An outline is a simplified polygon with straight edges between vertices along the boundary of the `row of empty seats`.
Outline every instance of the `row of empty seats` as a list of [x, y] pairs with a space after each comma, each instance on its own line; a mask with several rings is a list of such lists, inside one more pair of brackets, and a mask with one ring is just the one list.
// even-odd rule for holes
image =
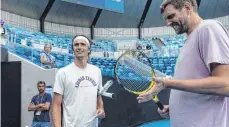
[[[19, 44], [22, 44], [23, 40], [25, 43], [25, 45], [33, 47], [35, 45], [33, 44], [38, 44], [43, 45], [46, 43], [51, 43], [53, 47], [64, 49], [68, 51], [68, 53], [72, 54], [72, 38], [74, 37], [66, 36], [60, 36], [49, 34], [44, 34], [40, 32], [34, 32], [29, 30], [25, 28], [17, 27], [7, 24], [6, 24], [3, 26], [7, 33], [12, 35], [9, 36], [9, 40], [11, 40], [15, 39], [15, 42]], [[114, 42], [106, 40], [93, 40], [92, 47], [91, 45], [91, 50], [95, 52], [106, 51], [112, 52], [116, 51], [116, 46]]]
[[[12, 52], [20, 56], [21, 57], [26, 59], [40, 66], [41, 66], [40, 59], [40, 55], [43, 51], [31, 47], [20, 45], [22, 44], [13, 43], [15, 44], [7, 45], [6, 46], [10, 52]], [[151, 60], [152, 65], [155, 69], [160, 71], [169, 75], [173, 75], [177, 57], [150, 57], [150, 62]], [[100, 58], [92, 57], [89, 63], [90, 63], [97, 66], [102, 70], [103, 74], [103, 75], [110, 76], [115, 76], [113, 75], [114, 69], [114, 65], [116, 61], [116, 59], [112, 58]], [[56, 67], [59, 68], [63, 67], [69, 64], [74, 61], [74, 55], [70, 54], [59, 53], [57, 52], [53, 52], [51, 53], [56, 59]]]

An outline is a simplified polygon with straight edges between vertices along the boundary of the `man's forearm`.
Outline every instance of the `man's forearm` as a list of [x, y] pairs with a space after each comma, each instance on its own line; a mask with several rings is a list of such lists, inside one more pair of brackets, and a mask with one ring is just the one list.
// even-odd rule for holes
[[102, 97], [100, 96], [98, 96], [97, 103], [97, 108], [102, 108], [103, 109], [104, 108], [103, 103]]
[[229, 96], [229, 78], [221, 77], [209, 77], [207, 78], [198, 79], [182, 80], [169, 80], [165, 82], [166, 87], [175, 89], [182, 90], [186, 91], [199, 93], [212, 94], [222, 95]]
[[52, 113], [52, 118], [54, 127], [61, 127], [61, 106], [59, 105], [55, 105], [54, 103]]
[[28, 107], [28, 111], [34, 111], [38, 109], [39, 107], [39, 105], [33, 105]]

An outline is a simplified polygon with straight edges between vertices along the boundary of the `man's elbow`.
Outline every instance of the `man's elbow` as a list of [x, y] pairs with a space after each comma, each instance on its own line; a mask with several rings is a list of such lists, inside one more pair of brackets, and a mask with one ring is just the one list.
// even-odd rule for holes
[[61, 111], [61, 103], [53, 103], [52, 108], [52, 112], [57, 112]]
[[28, 111], [33, 111], [32, 108], [28, 107]]
[[229, 97], [229, 80], [227, 80], [229, 79], [225, 80], [224, 84], [225, 82], [224, 88], [221, 89], [220, 92], [222, 94], [225, 96]]
[[215, 92], [217, 95], [221, 95], [229, 97], [229, 85], [227, 86], [226, 86], [222, 88], [215, 91]]
[[224, 89], [222, 93], [224, 93], [222, 94], [228, 97], [229, 97], [229, 83]]

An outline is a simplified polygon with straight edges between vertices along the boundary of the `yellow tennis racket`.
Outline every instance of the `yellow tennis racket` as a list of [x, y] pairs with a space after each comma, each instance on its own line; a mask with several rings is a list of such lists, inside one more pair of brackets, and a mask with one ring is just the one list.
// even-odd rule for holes
[[[131, 93], [136, 94], [138, 95], [146, 92], [152, 88], [155, 83], [156, 82], [152, 81], [152, 77], [155, 76], [155, 72], [149, 59], [146, 55], [146, 54], [140, 51], [136, 50], [128, 50], [119, 57], [115, 65], [114, 72], [116, 78], [118, 82], [123, 88]], [[160, 102], [157, 96], [155, 96], [152, 100], [156, 103], [158, 107], [162, 110], [164, 107]]]

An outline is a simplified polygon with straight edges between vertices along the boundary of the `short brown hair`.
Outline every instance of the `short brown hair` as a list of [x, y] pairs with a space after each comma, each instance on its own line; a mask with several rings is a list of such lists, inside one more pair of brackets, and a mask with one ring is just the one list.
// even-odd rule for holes
[[162, 2], [161, 9], [161, 14], [163, 14], [165, 9], [169, 4], [173, 5], [176, 9], [180, 10], [184, 7], [185, 3], [191, 3], [191, 5], [192, 5], [194, 9], [193, 8], [194, 12], [197, 12], [197, 7], [198, 9], [196, 0], [165, 0], [163, 4]]
[[37, 87], [39, 84], [44, 84], [45, 87], [46, 85], [45, 81], [38, 81], [37, 83]]

